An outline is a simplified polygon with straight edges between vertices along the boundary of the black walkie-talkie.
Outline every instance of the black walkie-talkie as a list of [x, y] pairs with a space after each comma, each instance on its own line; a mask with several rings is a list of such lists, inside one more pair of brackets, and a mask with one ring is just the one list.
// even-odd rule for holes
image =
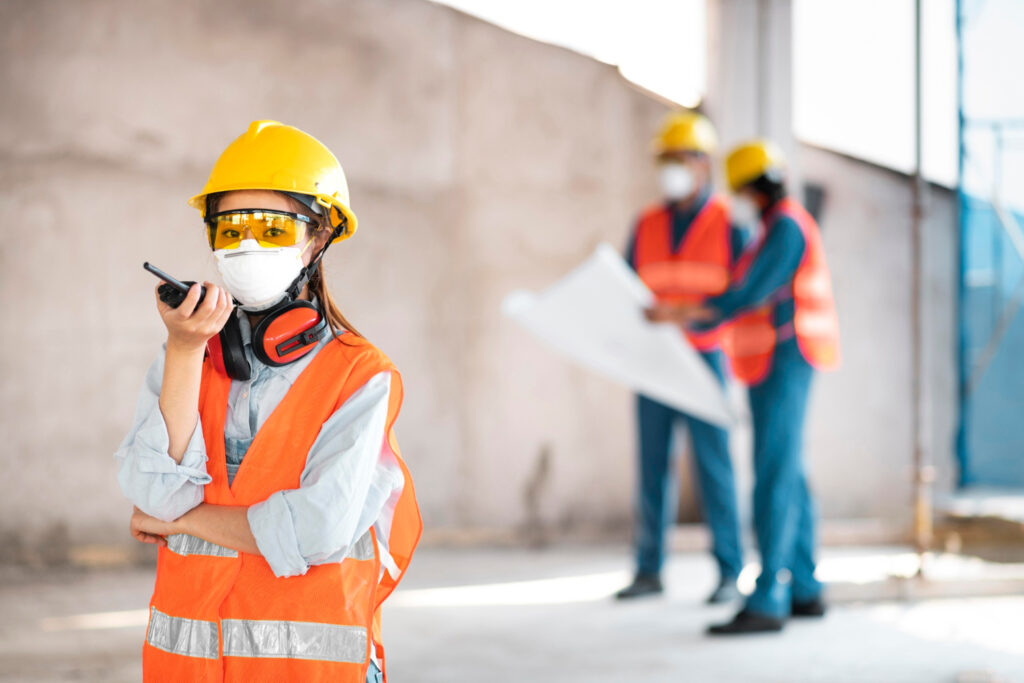
[[[216, 367], [233, 379], [245, 381], [251, 379], [251, 368], [246, 357], [238, 317], [232, 313], [228, 318], [220, 333], [207, 342], [208, 350], [212, 347], [211, 356]], [[142, 267], [165, 282], [157, 288], [160, 300], [175, 309], [180, 306], [194, 281], [179, 281], [146, 261]], [[202, 286], [197, 306], [204, 300], [206, 288]]]
[[[169, 275], [165, 272], [146, 261], [143, 265], [144, 269], [148, 271], [164, 281], [164, 283], [158, 287], [158, 293], [160, 300], [172, 307], [176, 308], [180, 306], [187, 294], [191, 286], [195, 284], [195, 281], [181, 281]], [[200, 296], [196, 306], [203, 302], [206, 292], [206, 288], [201, 286]]]

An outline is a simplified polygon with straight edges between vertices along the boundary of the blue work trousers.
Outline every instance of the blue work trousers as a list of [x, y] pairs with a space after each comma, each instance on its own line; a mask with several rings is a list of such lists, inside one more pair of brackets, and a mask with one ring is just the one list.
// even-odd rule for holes
[[[637, 520], [634, 538], [638, 574], [658, 574], [663, 564], [666, 528], [673, 522], [677, 505], [677, 491], [672, 442], [674, 427], [680, 420], [686, 424], [690, 436], [703, 514], [712, 534], [712, 550], [722, 578], [735, 579], [743, 568], [742, 551], [733, 472], [726, 430], [694, 418], [642, 395], [637, 395], [637, 412], [639, 439], [639, 489], [637, 499]], [[701, 354], [720, 381], [724, 384], [724, 359], [721, 350]]]
[[755, 484], [754, 489], [754, 526], [761, 557], [762, 569], [753, 594], [748, 598], [747, 607], [750, 611], [782, 618], [789, 616], [791, 600], [809, 601], [820, 597], [822, 586], [815, 578], [816, 510], [808, 486], [803, 463], [803, 430], [810, 386], [814, 371], [801, 354], [795, 339], [791, 338], [776, 347], [770, 372], [763, 381], [748, 390], [753, 423]]

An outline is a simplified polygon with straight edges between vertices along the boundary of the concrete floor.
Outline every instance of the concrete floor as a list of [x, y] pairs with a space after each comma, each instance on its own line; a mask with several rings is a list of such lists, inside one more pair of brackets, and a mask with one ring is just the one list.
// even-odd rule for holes
[[[389, 647], [391, 680], [420, 682], [627, 681], [812, 681], [961, 682], [1024, 681], [1024, 596], [917, 600], [913, 602], [845, 602], [835, 606], [825, 620], [791, 623], [783, 634], [722, 640], [704, 636], [705, 624], [730, 617], [733, 607], [705, 607], [700, 602], [714, 580], [711, 562], [702, 554], [678, 554], [667, 567], [668, 594], [663, 598], [618, 605], [607, 598], [627, 577], [628, 554], [623, 547], [583, 547], [541, 551], [424, 549], [418, 553], [406, 582], [385, 610], [385, 638]], [[140, 677], [140, 655], [152, 569], [120, 569], [100, 571], [6, 572], [0, 579], [0, 681], [137, 681]], [[825, 550], [821, 573], [839, 576], [852, 570], [868, 577], [868, 558], [902, 557], [899, 550]]]

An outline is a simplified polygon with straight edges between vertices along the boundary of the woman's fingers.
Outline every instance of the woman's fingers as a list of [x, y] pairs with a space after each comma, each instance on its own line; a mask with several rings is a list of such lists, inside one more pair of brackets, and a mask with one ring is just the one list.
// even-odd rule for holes
[[230, 297], [224, 289], [210, 283], [206, 283], [207, 291], [207, 296], [201, 311], [206, 315], [201, 322], [204, 332], [208, 332], [211, 337], [222, 329], [227, 319], [227, 314], [231, 309], [231, 302]]
[[211, 336], [220, 330], [223, 325], [220, 321], [224, 299], [224, 289], [205, 281], [206, 294], [203, 301], [196, 309], [193, 315], [188, 320], [196, 332], [206, 337]]
[[[168, 340], [184, 346], [199, 348], [222, 329], [233, 309], [233, 301], [230, 295], [225, 289], [210, 282], [205, 282], [201, 285], [197, 284], [191, 286], [180, 306], [173, 308], [158, 300], [158, 309], [168, 329]], [[205, 286], [206, 293], [202, 302], [198, 302], [201, 286]]]
[[160, 298], [159, 290], [160, 284], [159, 284], [154, 288], [154, 292], [159, 313], [163, 316], [164, 315], [173, 309]]
[[218, 305], [216, 320], [218, 331], [223, 328], [229, 318], [233, 313], [233, 304], [230, 296], [225, 290], [221, 290], [221, 301]]
[[142, 523], [148, 516], [136, 506], [133, 506], [133, 513], [130, 519], [130, 535], [140, 542], [154, 544], [161, 546], [166, 546], [166, 539], [161, 536], [149, 533], [144, 531], [140, 528]]
[[[188, 323], [198, 329], [206, 325], [210, 317], [212, 311], [216, 308], [217, 302], [217, 293], [214, 286], [210, 283], [204, 281], [203, 285], [206, 291], [202, 302], [198, 303], [195, 307], [194, 311], [188, 317]], [[198, 288], [198, 284], [193, 286]]]
[[144, 543], [155, 544], [159, 546], [166, 546], [167, 542], [164, 537], [140, 531], [133, 531], [132, 536], [137, 540]]
[[151, 535], [138, 529], [132, 528], [130, 530], [132, 537], [141, 542], [148, 543], [153, 543], [154, 541]]
[[180, 317], [185, 318], [190, 318], [195, 311], [197, 303], [199, 299], [201, 288], [198, 283], [191, 286], [185, 298], [176, 310]]
[[203, 301], [199, 306], [200, 310], [206, 318], [214, 315], [220, 301], [220, 288], [209, 282], [203, 282], [206, 289], [206, 295]]

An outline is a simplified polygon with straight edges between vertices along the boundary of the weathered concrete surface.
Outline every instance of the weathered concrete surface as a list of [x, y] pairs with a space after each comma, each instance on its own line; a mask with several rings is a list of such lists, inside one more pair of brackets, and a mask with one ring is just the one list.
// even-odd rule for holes
[[[730, 617], [732, 607], [707, 608], [700, 603], [715, 578], [713, 566], [704, 555], [676, 555], [667, 566], [667, 598], [617, 605], [607, 597], [625, 578], [625, 548], [577, 547], [534, 553], [510, 550], [426, 551], [419, 553], [407, 579], [385, 609], [384, 628], [392, 680], [447, 683], [485, 680], [506, 683], [537, 681], [621, 682], [626, 681], [826, 682], [883, 681], [890, 683], [934, 681], [987, 682], [1024, 680], [1024, 649], [1019, 636], [1024, 626], [1024, 597], [1008, 597], [849, 604], [834, 607], [825, 619], [791, 623], [782, 634], [715, 641], [703, 635], [706, 624]], [[146, 604], [152, 587], [152, 569], [114, 572], [8, 575], [0, 587], [0, 681], [139, 681]], [[822, 571], [857, 567], [878, 550], [825, 554]]]
[[[821, 224], [833, 282], [842, 335], [843, 366], [837, 372], [820, 375], [815, 381], [814, 396], [808, 415], [807, 448], [812, 474], [825, 514], [838, 517], [865, 516], [865, 510], [894, 521], [909, 520], [912, 485], [912, 370], [910, 338], [911, 272], [911, 181], [901, 174], [805, 145], [800, 152], [804, 180], [821, 185], [826, 192]], [[935, 460], [938, 490], [949, 491], [956, 477], [955, 440], [958, 417], [956, 354], [956, 268], [958, 249], [955, 195], [942, 187], [929, 188], [924, 228], [926, 249], [923, 255], [925, 394], [927, 404], [926, 439]]]
[[[327, 257], [329, 278], [348, 317], [403, 369], [407, 395], [398, 433], [415, 476], [425, 517], [431, 527], [513, 528], [531, 517], [549, 523], [620, 523], [629, 515], [631, 452], [629, 396], [613, 386], [570, 367], [501, 318], [498, 302], [513, 287], [546, 285], [586, 256], [601, 239], [623, 243], [632, 213], [654, 193], [648, 140], [665, 108], [630, 88], [614, 69], [568, 51], [542, 45], [422, 0], [176, 3], [107, 0], [87, 3], [9, 2], [0, 7], [0, 81], [6, 94], [0, 112], [0, 217], [6, 226], [0, 256], [3, 359], [0, 363], [0, 466], [17, 474], [0, 483], [0, 530], [22, 542], [13, 559], [33, 560], [58, 537], [75, 543], [122, 539], [127, 509], [114, 481], [111, 455], [128, 427], [141, 378], [165, 334], [153, 306], [153, 278], [139, 268], [146, 259], [185, 279], [214, 274], [200, 223], [184, 200], [199, 190], [218, 152], [255, 118], [276, 118], [312, 131], [336, 152], [349, 174], [361, 231]], [[544, 447], [552, 456], [537, 510], [526, 510], [524, 488]]]
[[[306, 128], [335, 150], [349, 174], [361, 232], [327, 256], [329, 279], [350, 319], [403, 369], [407, 395], [398, 433], [412, 469], [428, 529], [625, 529], [631, 516], [633, 458], [632, 405], [628, 392], [569, 365], [499, 315], [499, 301], [514, 287], [542, 288], [580, 261], [602, 240], [622, 245], [634, 212], [656, 196], [648, 140], [665, 108], [631, 89], [611, 68], [565, 50], [542, 45], [422, 0], [285, 0], [166, 3], [102, 0], [80, 3], [11, 0], [0, 5], [0, 214], [5, 238], [0, 248], [0, 468], [0, 556], [42, 566], [66, 561], [73, 544], [126, 542], [127, 506], [116, 488], [111, 455], [130, 423], [136, 391], [163, 335], [142, 261], [150, 260], [182, 278], [213, 276], [198, 217], [183, 201], [200, 188], [217, 153], [254, 118], [275, 118]], [[807, 153], [806, 178], [824, 183], [830, 194], [824, 226], [845, 336], [846, 368], [816, 388], [808, 452], [824, 515], [902, 519], [909, 491], [906, 204], [909, 192], [894, 175], [822, 152]], [[948, 436], [952, 420], [952, 251], [933, 255], [935, 321], [925, 338], [940, 340], [935, 357], [936, 429]], [[946, 437], [936, 440], [941, 463], [952, 469]], [[940, 214], [937, 231], [952, 234], [951, 212]], [[739, 448], [739, 471], [750, 469]]]

